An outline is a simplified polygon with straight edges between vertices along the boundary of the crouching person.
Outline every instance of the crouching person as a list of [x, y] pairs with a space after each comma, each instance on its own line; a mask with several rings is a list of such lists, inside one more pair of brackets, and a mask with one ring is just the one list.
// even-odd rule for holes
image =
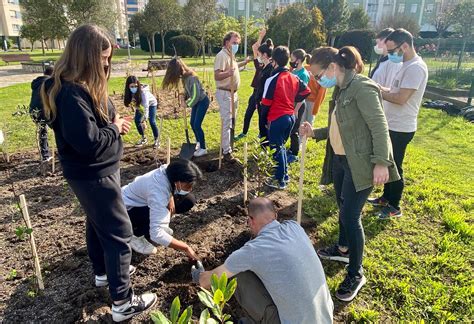
[[167, 165], [163, 165], [156, 169], [136, 178], [130, 183], [122, 188], [122, 196], [129, 215], [133, 230], [133, 236], [130, 243], [132, 250], [138, 253], [150, 255], [157, 252], [156, 246], [161, 245], [185, 252], [191, 260], [196, 260], [197, 256], [194, 251], [188, 244], [173, 237], [173, 230], [168, 227], [173, 213], [183, 213], [188, 211], [195, 205], [195, 197], [191, 192], [193, 185], [202, 175], [197, 165], [187, 160], [176, 160]]
[[324, 271], [310, 240], [301, 226], [294, 221], [287, 221], [280, 223], [276, 220], [276, 211], [272, 202], [265, 198], [256, 198], [250, 202], [248, 209], [248, 224], [252, 233], [255, 237], [238, 250], [233, 252], [222, 265], [210, 271], [205, 271], [201, 264], [198, 268], [193, 267], [192, 272], [193, 281], [205, 288], [209, 288], [212, 274], [219, 276], [225, 272], [228, 277], [237, 277], [237, 286], [235, 297], [248, 314], [250, 318], [242, 319], [241, 323], [305, 323], [309, 324], [320, 323], [332, 323], [333, 303], [326, 283]]

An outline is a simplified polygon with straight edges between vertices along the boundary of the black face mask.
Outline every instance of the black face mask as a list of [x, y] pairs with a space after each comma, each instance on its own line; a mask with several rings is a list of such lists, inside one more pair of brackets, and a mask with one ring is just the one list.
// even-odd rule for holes
[[298, 63], [296, 61], [294, 62], [290, 62], [290, 66], [293, 68], [297, 68], [298, 67]]

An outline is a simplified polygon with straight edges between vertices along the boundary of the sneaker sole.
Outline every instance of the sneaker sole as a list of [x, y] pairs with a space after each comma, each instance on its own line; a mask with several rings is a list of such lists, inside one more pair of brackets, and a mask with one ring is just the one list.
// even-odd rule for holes
[[349, 264], [349, 259], [348, 257], [336, 256], [326, 256], [318, 254], [319, 258], [325, 260], [341, 262]]
[[379, 220], [387, 220], [395, 218], [401, 218], [403, 214], [391, 215], [389, 215], [386, 217], [379, 214], [378, 216]]
[[[96, 278], [95, 282], [95, 286], [98, 288], [105, 287], [109, 285], [108, 280], [104, 281], [98, 281]], [[129, 276], [133, 275], [136, 271], [136, 267], [135, 266], [131, 266], [131, 271], [129, 272]]]
[[147, 311], [149, 310], [157, 303], [158, 299], [156, 294], [154, 294], [155, 298], [153, 302], [145, 309], [144, 310], [139, 312], [135, 312], [131, 314], [124, 315], [112, 312], [112, 318], [114, 322], [121, 322], [129, 319], [137, 315]]
[[349, 302], [353, 300], [357, 295], [360, 290], [366, 283], [366, 281], [367, 281], [365, 276], [363, 276], [362, 280], [356, 290], [348, 297], [340, 297], [336, 292], [336, 298], [340, 300], [345, 302]]

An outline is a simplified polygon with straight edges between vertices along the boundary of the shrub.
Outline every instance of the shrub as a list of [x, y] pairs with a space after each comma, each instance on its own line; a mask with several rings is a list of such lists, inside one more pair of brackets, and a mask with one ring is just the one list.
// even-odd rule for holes
[[167, 47], [166, 54], [171, 55], [175, 54], [173, 46], [175, 47], [178, 55], [182, 57], [193, 56], [197, 55], [200, 45], [196, 38], [188, 35], [180, 35], [171, 38], [169, 42]]
[[340, 48], [344, 46], [352, 46], [356, 47], [359, 51], [361, 55], [364, 62], [370, 61], [372, 55], [375, 36], [374, 32], [370, 30], [353, 30], [345, 33], [338, 39], [337, 43], [337, 47]]

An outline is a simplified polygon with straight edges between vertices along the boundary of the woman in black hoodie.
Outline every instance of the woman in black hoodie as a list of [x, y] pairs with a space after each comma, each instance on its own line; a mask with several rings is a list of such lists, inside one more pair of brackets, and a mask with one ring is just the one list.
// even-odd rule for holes
[[153, 306], [157, 299], [155, 294], [134, 295], [130, 285], [130, 275], [135, 269], [130, 266], [131, 252], [129, 244], [132, 234], [132, 228], [121, 195], [119, 162], [123, 152], [121, 136], [129, 131], [131, 125], [130, 121], [120, 117], [108, 97], [107, 81], [110, 75], [110, 65], [112, 54], [112, 43], [107, 33], [102, 29], [94, 25], [82, 25], [71, 33], [63, 54], [56, 64], [52, 77], [43, 84], [41, 91], [46, 119], [54, 130], [60, 160], [64, 176], [78, 199], [86, 214], [86, 239], [88, 251], [94, 269], [96, 286], [108, 286], [113, 301], [112, 316], [114, 321], [123, 321]]

